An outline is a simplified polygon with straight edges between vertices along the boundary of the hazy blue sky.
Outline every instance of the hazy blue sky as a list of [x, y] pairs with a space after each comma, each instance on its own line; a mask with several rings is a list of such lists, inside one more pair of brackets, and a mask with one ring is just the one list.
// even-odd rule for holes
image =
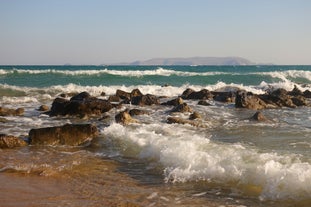
[[258, 63], [295, 64], [311, 64], [311, 0], [305, 0], [82, 0], [0, 0], [0, 64], [96, 64], [134, 61], [160, 57], [224, 56], [236, 56], [243, 57]]

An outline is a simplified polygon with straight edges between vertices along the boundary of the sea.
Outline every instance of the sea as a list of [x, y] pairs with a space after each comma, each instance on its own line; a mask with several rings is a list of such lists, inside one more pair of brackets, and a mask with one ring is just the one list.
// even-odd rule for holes
[[[104, 183], [100, 183], [93, 177], [96, 170], [99, 179], [104, 168], [100, 163], [110, 161], [118, 164], [116, 171], [132, 179], [145, 189], [158, 189], [134, 202], [147, 202], [145, 206], [186, 206], [209, 206], [208, 201], [215, 202], [222, 206], [311, 206], [311, 107], [268, 109], [260, 110], [269, 121], [259, 122], [249, 120], [257, 111], [247, 109], [235, 108], [235, 103], [225, 103], [209, 100], [209, 106], [198, 105], [198, 100], [184, 100], [193, 110], [201, 114], [204, 127], [167, 123], [167, 117], [172, 116], [187, 118], [190, 114], [170, 114], [171, 106], [137, 106], [124, 103], [121, 108], [115, 108], [103, 115], [111, 118], [92, 117], [85, 119], [70, 117], [51, 117], [37, 110], [42, 105], [51, 106], [54, 99], [61, 94], [77, 93], [86, 91], [93, 96], [103, 99], [115, 94], [117, 89], [129, 92], [137, 88], [144, 94], [151, 94], [161, 97], [161, 102], [168, 101], [181, 95], [188, 88], [198, 91], [202, 89], [213, 91], [230, 91], [245, 90], [259, 95], [282, 87], [289, 91], [296, 87], [302, 91], [311, 90], [311, 66], [295, 65], [286, 66], [278, 65], [232, 66], [162, 66], [64, 65], [58, 66], [52, 65], [0, 66], [0, 106], [8, 108], [25, 108], [24, 116], [3, 116], [6, 121], [0, 122], [0, 133], [17, 136], [27, 140], [29, 129], [63, 125], [67, 123], [91, 123], [96, 125], [100, 133], [91, 143], [80, 147], [60, 146], [29, 146], [12, 149], [0, 149], [0, 176], [15, 175], [3, 178], [1, 182], [19, 177], [31, 178], [32, 182], [46, 182], [52, 178], [63, 179], [62, 173], [69, 177], [79, 176], [79, 169], [83, 170], [83, 179], [72, 183], [72, 188], [88, 183], [87, 192], [84, 196], [83, 206], [96, 206], [93, 200], [99, 200]], [[123, 126], [115, 121], [114, 116], [120, 111], [135, 108], [146, 110], [148, 114], [133, 117], [139, 122]], [[36, 203], [45, 206], [76, 206], [72, 200], [63, 201], [61, 197], [45, 200], [38, 197]], [[17, 186], [10, 191], [18, 193], [24, 186]], [[22, 202], [17, 202], [15, 206], [23, 206]]]

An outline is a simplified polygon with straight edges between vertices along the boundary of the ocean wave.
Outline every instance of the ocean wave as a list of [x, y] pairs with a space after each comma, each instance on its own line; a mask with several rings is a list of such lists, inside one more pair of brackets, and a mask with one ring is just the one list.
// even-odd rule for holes
[[222, 72], [200, 72], [180, 71], [165, 69], [160, 67], [154, 70], [112, 70], [105, 68], [105, 69], [83, 70], [60, 70], [52, 69], [36, 70], [18, 69], [8, 70], [0, 69], [0, 75], [15, 74], [13, 73], [24, 74], [60, 74], [73, 76], [90, 75], [96, 75], [107, 74], [121, 76], [137, 77], [146, 76], [155, 76], [153, 75], [162, 76], [169, 76], [173, 75], [180, 76], [206, 76], [217, 75], [228, 74], [230, 73]]
[[140, 127], [130, 129], [118, 124], [113, 124], [103, 130], [103, 134], [112, 141], [115, 140], [122, 145], [122, 153], [126, 156], [130, 156], [149, 160], [148, 163], [157, 163], [164, 168], [165, 181], [170, 182], [178, 182], [203, 181], [217, 183], [221, 185], [248, 191], [253, 189], [260, 199], [264, 200], [295, 199], [293, 200], [306, 199], [310, 199], [311, 191], [311, 163], [301, 161], [299, 156], [295, 154], [279, 155], [273, 152], [267, 153], [260, 152], [258, 149], [238, 143], [233, 144], [219, 143], [211, 141], [208, 133], [194, 132], [183, 127], [174, 125], [156, 124], [144, 125]]

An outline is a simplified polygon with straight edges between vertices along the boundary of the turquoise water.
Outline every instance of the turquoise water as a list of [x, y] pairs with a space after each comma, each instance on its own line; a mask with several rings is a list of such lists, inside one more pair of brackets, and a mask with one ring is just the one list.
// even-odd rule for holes
[[72, 66], [0, 66], [0, 83], [18, 86], [41, 87], [46, 87], [54, 85], [64, 85], [70, 83], [86, 86], [107, 85], [127, 85], [125, 86], [146, 84], [163, 85], [168, 84], [174, 86], [180, 86], [184, 84], [203, 85], [210, 85], [215, 84], [220, 81], [228, 84], [233, 83], [247, 85], [259, 85], [263, 80], [267, 83], [273, 83], [281, 81], [285, 78], [293, 82], [311, 84], [310, 75], [311, 66], [162, 66]]
[[[187, 104], [203, 116], [202, 122], [206, 127], [202, 128], [175, 124], [171, 125], [166, 123], [167, 116], [185, 117], [189, 114], [175, 115], [168, 114], [171, 108], [162, 106], [140, 107], [125, 104], [121, 109], [110, 110], [107, 114], [111, 118], [104, 122], [96, 118], [85, 120], [97, 125], [101, 133], [95, 145], [82, 150], [90, 156], [113, 159], [121, 163], [124, 167], [123, 171], [145, 182], [160, 185], [171, 185], [186, 193], [193, 192], [197, 195], [219, 196], [228, 197], [234, 201], [241, 200], [246, 204], [250, 203], [254, 206], [308, 206], [311, 202], [311, 107], [271, 109], [261, 111], [270, 121], [264, 124], [247, 120], [256, 112], [248, 109], [236, 109], [233, 103], [221, 103], [210, 101], [211, 106], [197, 106], [197, 100], [186, 100]], [[216, 91], [232, 91], [243, 89], [258, 94], [278, 88], [292, 90], [295, 85], [302, 91], [311, 90], [311, 66], [0, 66], [0, 106], [11, 108], [24, 107], [26, 112], [23, 117], [5, 117], [8, 121], [0, 125], [0, 133], [26, 137], [30, 129], [35, 128], [61, 125], [67, 123], [80, 123], [86, 121], [67, 117], [57, 117], [51, 118], [38, 112], [37, 108], [42, 104], [51, 105], [56, 96], [63, 93], [88, 91], [91, 95], [104, 99], [121, 89], [129, 92], [137, 87], [144, 94], [148, 93], [169, 98], [162, 98], [161, 102], [177, 97], [188, 88], [196, 90], [206, 89]], [[149, 111], [149, 115], [137, 116], [139, 124], [125, 126], [115, 123], [114, 118], [115, 114], [127, 108], [139, 108]], [[36, 164], [20, 157], [21, 152], [25, 154], [25, 149], [16, 152], [16, 157], [3, 161], [0, 165], [0, 169], [9, 167], [19, 171], [22, 165], [23, 171], [37, 171]], [[46, 159], [38, 159], [35, 162], [49, 172], [55, 169], [67, 169], [65, 164], [61, 166]], [[68, 169], [73, 165], [78, 160], [68, 160]], [[0, 157], [4, 158], [6, 154], [0, 150]], [[44, 152], [50, 156], [52, 152]]]

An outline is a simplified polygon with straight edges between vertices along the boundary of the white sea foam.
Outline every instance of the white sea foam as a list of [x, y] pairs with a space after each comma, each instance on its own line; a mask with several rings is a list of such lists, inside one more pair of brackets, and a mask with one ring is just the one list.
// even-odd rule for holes
[[311, 167], [310, 162], [302, 162], [298, 156], [294, 154], [280, 155], [273, 153], [263, 153], [254, 148], [237, 143], [233, 144], [218, 143], [210, 140], [210, 136], [208, 132], [195, 132], [183, 126], [160, 124], [156, 124], [144, 125], [140, 127], [125, 127], [118, 124], [113, 124], [103, 130], [103, 134], [110, 139], [122, 144], [122, 153], [128, 156], [133, 156], [142, 159], [147, 159], [164, 167], [165, 180], [169, 182], [183, 182], [203, 180], [211, 182], [222, 183], [225, 185], [229, 183], [237, 183], [237, 187], [241, 185], [257, 186], [262, 190], [260, 194], [260, 199], [310, 199], [311, 191]]
[[160, 67], [154, 70], [110, 70], [106, 68], [102, 69], [84, 70], [58, 70], [54, 69], [36, 70], [19, 69], [7, 70], [0, 69], [0, 75], [13, 74], [13, 73], [26, 74], [61, 74], [74, 76], [79, 75], [93, 75], [108, 74], [112, 75], [136, 77], [155, 75], [162, 76], [169, 76], [173, 75], [182, 76], [208, 76], [215, 75], [228, 74], [230, 73], [222, 72], [199, 72], [179, 71], [167, 69], [165, 69]]

